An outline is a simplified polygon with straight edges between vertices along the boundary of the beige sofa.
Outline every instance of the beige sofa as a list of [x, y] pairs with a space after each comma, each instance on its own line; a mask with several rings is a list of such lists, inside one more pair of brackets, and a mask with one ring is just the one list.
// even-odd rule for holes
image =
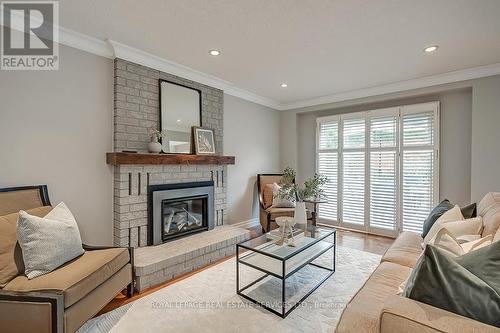
[[[365, 332], [398, 333], [465, 332], [500, 332], [500, 329], [438, 308], [397, 295], [398, 287], [409, 275], [422, 251], [421, 244], [423, 240], [419, 234], [404, 231], [395, 241], [382, 258], [381, 263], [364, 285], [350, 301], [344, 311], [338, 323], [336, 333], [358, 333]], [[484, 224], [483, 236], [496, 234], [495, 241], [500, 237], [500, 193], [488, 193], [481, 201], [478, 206], [478, 214], [482, 216]]]
[[0, 332], [38, 332], [42, 333], [57, 332], [74, 332], [127, 287], [130, 296], [133, 292], [133, 256], [132, 249], [124, 248], [82, 246], [86, 249], [84, 254], [49, 273], [29, 280], [22, 273], [22, 256], [19, 245], [11, 246], [16, 244], [15, 228], [19, 210], [24, 210], [33, 215], [44, 216], [51, 210], [47, 187], [43, 185], [17, 188], [0, 189], [0, 283], [0, 319]]

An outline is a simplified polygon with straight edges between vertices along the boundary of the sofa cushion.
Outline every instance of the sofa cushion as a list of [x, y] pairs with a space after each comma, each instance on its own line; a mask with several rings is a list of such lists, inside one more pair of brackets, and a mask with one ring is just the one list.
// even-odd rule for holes
[[[21, 248], [17, 242], [16, 231], [16, 227], [19, 216], [18, 212], [8, 215], [0, 216], [0, 288], [4, 287], [7, 283], [15, 277], [24, 272], [24, 267]], [[31, 215], [42, 217], [49, 213], [52, 209], [49, 205], [28, 210], [27, 212]]]
[[489, 235], [494, 235], [500, 227], [500, 192], [490, 192], [483, 197], [478, 206], [478, 215], [483, 217], [484, 230], [483, 228], [483, 237]]
[[406, 231], [401, 233], [391, 246], [386, 252], [382, 258], [381, 262], [391, 262], [409, 267], [414, 267], [415, 264], [419, 257], [422, 252], [421, 244], [423, 240], [419, 234], [410, 231]]
[[18, 276], [5, 286], [3, 290], [20, 291], [32, 291], [53, 290], [62, 291], [64, 296], [64, 303], [66, 308], [74, 304], [117, 272], [129, 262], [129, 251], [125, 248], [112, 248], [110, 249], [87, 251], [80, 257], [49, 273], [30, 280], [25, 276]]
[[351, 300], [343, 311], [336, 330], [337, 333], [343, 333], [350, 332], [354, 333], [363, 332], [378, 332], [380, 314], [386, 299], [396, 294], [399, 286], [410, 274], [411, 268], [393, 263], [389, 262], [383, 262], [377, 268], [363, 286]]

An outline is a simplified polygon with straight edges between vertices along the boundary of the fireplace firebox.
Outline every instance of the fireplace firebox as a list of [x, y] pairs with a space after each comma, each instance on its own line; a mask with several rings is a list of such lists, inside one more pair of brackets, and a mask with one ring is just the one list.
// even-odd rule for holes
[[149, 245], [158, 245], [167, 241], [199, 232], [213, 229], [214, 225], [214, 185], [212, 181], [205, 181], [203, 182], [181, 183], [148, 186], [148, 203], [149, 217], [148, 221], [149, 233], [149, 237], [148, 241]]

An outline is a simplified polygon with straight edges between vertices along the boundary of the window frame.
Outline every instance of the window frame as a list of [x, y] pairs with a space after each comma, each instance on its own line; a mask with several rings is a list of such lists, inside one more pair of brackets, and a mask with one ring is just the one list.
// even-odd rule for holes
[[[319, 154], [323, 152], [336, 152], [338, 161], [337, 170], [337, 220], [321, 218], [318, 213], [318, 221], [323, 224], [332, 225], [388, 236], [397, 236], [403, 229], [403, 193], [402, 189], [403, 181], [403, 152], [413, 150], [433, 150], [433, 196], [432, 201], [433, 205], [437, 204], [439, 197], [440, 119], [440, 105], [439, 101], [423, 103], [404, 105], [378, 109], [320, 117], [316, 118], [315, 170], [319, 173]], [[370, 226], [370, 205], [371, 167], [370, 162], [371, 152], [395, 151], [396, 159], [395, 163], [396, 173], [396, 213], [394, 230]], [[343, 172], [344, 152], [354, 152], [361, 151], [365, 153], [364, 203], [364, 213], [365, 219], [363, 224], [350, 224], [342, 221], [343, 213]], [[408, 114], [423, 113], [433, 111], [434, 127], [433, 145], [403, 146], [403, 117]], [[394, 116], [396, 120], [396, 138], [395, 147], [371, 147], [371, 118], [381, 118], [385, 116]], [[348, 119], [365, 119], [365, 143], [364, 148], [344, 148], [343, 139], [344, 121]], [[338, 123], [337, 149], [319, 149], [320, 124], [334, 121]]]

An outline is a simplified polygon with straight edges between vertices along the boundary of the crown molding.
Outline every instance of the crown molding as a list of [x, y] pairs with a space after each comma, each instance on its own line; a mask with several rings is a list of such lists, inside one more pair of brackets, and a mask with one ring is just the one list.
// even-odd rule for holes
[[233, 83], [203, 72], [191, 68], [160, 57], [112, 40], [107, 40], [114, 52], [115, 57], [149, 67], [210, 86], [224, 91], [224, 93], [275, 109], [281, 105], [273, 100], [236, 87]]
[[282, 103], [279, 110], [289, 110], [309, 107], [340, 102], [349, 100], [382, 95], [435, 86], [486, 77], [500, 74], [500, 63], [496, 63], [489, 65], [481, 66], [434, 75], [420, 78], [396, 82], [378, 86], [348, 91], [340, 93], [334, 94], [288, 103]]
[[[119, 58], [159, 70], [191, 80], [223, 90], [226, 94], [281, 111], [291, 110], [334, 103], [356, 99], [381, 95], [464, 81], [500, 74], [500, 63], [470, 68], [425, 77], [402, 81], [366, 88], [353, 90], [287, 103], [283, 103], [248, 91], [237, 87], [233, 83], [220, 78], [188, 67], [110, 39], [104, 40], [89, 36], [61, 26], [56, 26], [59, 30], [59, 43], [67, 46], [110, 59]], [[23, 25], [15, 20], [12, 25], [13, 29], [20, 30]]]

